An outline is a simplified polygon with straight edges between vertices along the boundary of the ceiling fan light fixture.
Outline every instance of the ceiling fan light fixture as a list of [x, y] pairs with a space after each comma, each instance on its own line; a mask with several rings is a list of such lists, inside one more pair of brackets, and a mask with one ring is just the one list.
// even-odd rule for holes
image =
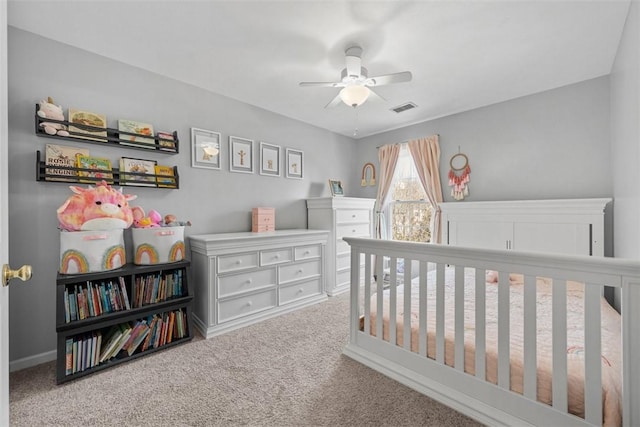
[[341, 90], [339, 94], [340, 98], [345, 104], [349, 106], [356, 107], [362, 105], [367, 99], [369, 97], [370, 91], [366, 86], [358, 85], [350, 85], [345, 87]]

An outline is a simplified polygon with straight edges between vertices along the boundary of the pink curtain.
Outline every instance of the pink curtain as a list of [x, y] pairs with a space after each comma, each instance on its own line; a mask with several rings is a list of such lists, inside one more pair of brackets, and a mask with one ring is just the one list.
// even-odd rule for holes
[[439, 169], [440, 152], [438, 135], [433, 135], [428, 137], [409, 141], [408, 146], [424, 189], [433, 208], [433, 214], [431, 220], [431, 239], [432, 243], [441, 243], [441, 210], [439, 205], [443, 200]]
[[386, 145], [379, 148], [378, 153], [380, 169], [375, 211], [376, 215], [375, 223], [376, 229], [376, 238], [380, 239], [382, 236], [382, 224], [383, 220], [382, 213], [384, 206], [393, 178], [400, 151], [400, 144], [393, 144], [391, 145]]

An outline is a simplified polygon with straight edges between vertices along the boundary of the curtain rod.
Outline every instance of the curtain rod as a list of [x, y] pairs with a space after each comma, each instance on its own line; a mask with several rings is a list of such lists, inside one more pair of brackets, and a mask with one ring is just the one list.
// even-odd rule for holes
[[[408, 143], [411, 140], [404, 140], [406, 141], [398, 142], [399, 143], [386, 144], [379, 146], [376, 147], [376, 149], [378, 149], [384, 146], [389, 145], [400, 145]], [[441, 135], [437, 134], [433, 134], [439, 137]]]

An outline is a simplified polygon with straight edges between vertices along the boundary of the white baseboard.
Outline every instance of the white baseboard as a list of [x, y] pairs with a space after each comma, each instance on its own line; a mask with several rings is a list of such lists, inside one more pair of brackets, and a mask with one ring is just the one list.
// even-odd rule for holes
[[32, 367], [44, 363], [56, 360], [57, 354], [56, 350], [52, 350], [50, 351], [12, 361], [10, 361], [9, 366], [10, 372], [18, 371], [27, 368]]

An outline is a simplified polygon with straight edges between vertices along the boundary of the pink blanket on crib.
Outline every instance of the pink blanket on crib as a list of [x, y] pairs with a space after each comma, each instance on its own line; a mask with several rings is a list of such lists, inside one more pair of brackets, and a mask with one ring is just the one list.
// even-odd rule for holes
[[[621, 354], [620, 315], [601, 297], [603, 425], [608, 426], [618, 426], [622, 424], [621, 403]], [[567, 282], [567, 346], [568, 398], [569, 412], [584, 418], [584, 327], [583, 284]], [[551, 283], [549, 279], [537, 278], [537, 397], [540, 402], [552, 404], [552, 334]], [[521, 276], [511, 274], [510, 295], [510, 380], [511, 390], [523, 394], [523, 285]], [[486, 380], [497, 385], [497, 302], [498, 284], [489, 281], [486, 286]], [[475, 375], [475, 281], [473, 269], [465, 269], [465, 336], [464, 340], [465, 356], [465, 372]], [[451, 367], [454, 362], [454, 268], [447, 268], [445, 278], [445, 363]], [[428, 274], [427, 309], [428, 357], [435, 360], [435, 294], [435, 271]], [[418, 321], [419, 305], [417, 284], [412, 284], [411, 317], [411, 350], [418, 352]], [[396, 342], [400, 347], [403, 343], [403, 284], [397, 288], [397, 307]], [[384, 290], [383, 339], [389, 341], [389, 290]], [[376, 335], [376, 294], [371, 299], [371, 335]], [[364, 321], [361, 317], [361, 330], [364, 330]]]

